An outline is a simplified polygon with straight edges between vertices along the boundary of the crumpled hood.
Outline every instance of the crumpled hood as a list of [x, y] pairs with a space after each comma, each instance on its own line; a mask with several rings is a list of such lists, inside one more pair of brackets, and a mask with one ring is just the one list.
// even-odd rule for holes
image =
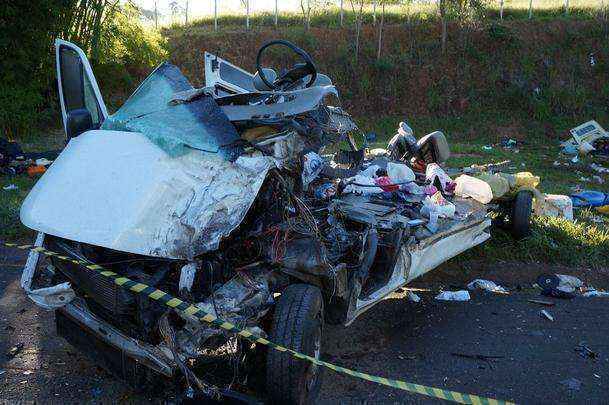
[[63, 238], [131, 253], [168, 258], [189, 259], [204, 252], [217, 249], [219, 242], [240, 224], [255, 199], [268, 171], [274, 164], [272, 158], [242, 156], [233, 163], [216, 154], [195, 150], [178, 157], [171, 157], [141, 134], [132, 132], [97, 130], [87, 132], [72, 140], [34, 187], [25, 200], [21, 209], [21, 221], [29, 228]]

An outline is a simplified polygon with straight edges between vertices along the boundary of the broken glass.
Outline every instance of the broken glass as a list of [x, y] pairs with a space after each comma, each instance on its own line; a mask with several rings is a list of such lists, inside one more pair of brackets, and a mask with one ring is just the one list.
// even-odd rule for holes
[[204, 94], [188, 102], [177, 104], [170, 102], [176, 93], [195, 90], [176, 66], [165, 62], [151, 73], [117, 112], [106, 119], [100, 129], [136, 132], [141, 133], [171, 156], [184, 155], [190, 148], [219, 154], [228, 160], [234, 161], [242, 152], [240, 138], [234, 127], [212, 97]]

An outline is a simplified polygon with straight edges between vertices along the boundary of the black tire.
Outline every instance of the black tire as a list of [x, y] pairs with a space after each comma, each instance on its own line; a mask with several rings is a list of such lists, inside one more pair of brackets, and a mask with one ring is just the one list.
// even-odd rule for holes
[[[321, 349], [321, 340], [323, 328], [323, 300], [321, 292], [317, 287], [304, 284], [293, 284], [284, 290], [275, 308], [270, 337], [271, 341], [312, 357], [319, 357]], [[292, 355], [269, 348], [267, 359], [267, 368], [266, 389], [269, 401], [273, 403], [305, 404], [314, 403], [319, 392], [321, 381], [321, 368], [308, 361], [294, 359]]]
[[531, 234], [531, 226], [530, 228], [531, 219], [533, 195], [531, 191], [519, 191], [516, 195], [513, 203], [510, 221], [510, 230], [514, 238], [518, 240], [527, 237]]

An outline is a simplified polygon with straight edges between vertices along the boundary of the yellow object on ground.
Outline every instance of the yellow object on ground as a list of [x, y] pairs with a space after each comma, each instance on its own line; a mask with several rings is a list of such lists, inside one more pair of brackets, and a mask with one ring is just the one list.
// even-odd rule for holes
[[476, 176], [478, 179], [482, 180], [488, 184], [491, 187], [493, 199], [499, 198], [506, 194], [510, 191], [510, 181], [506, 175], [498, 174], [481, 173], [480, 175]]
[[535, 188], [539, 185], [540, 181], [540, 176], [535, 176], [529, 172], [519, 172], [514, 175], [515, 179], [515, 188], [517, 189], [522, 187], [529, 188]]
[[609, 215], [609, 205], [603, 205], [605, 206], [597, 207], [596, 209], [598, 212], [607, 215]]

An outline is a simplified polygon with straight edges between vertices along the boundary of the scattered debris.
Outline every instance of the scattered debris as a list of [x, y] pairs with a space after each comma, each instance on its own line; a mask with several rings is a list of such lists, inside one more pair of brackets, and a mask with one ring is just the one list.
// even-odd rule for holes
[[19, 353], [20, 353], [24, 346], [24, 344], [22, 343], [18, 343], [12, 347], [6, 352], [6, 356], [10, 358], [16, 357], [15, 356]]
[[585, 155], [589, 153], [594, 154], [604, 154], [604, 145], [607, 140], [609, 140], [609, 135], [596, 121], [592, 120], [570, 130], [572, 137], [568, 140], [561, 143], [563, 153], [571, 155], [579, 153], [580, 154]]
[[595, 163], [591, 163], [589, 167], [594, 171], [603, 174], [609, 174], [609, 168], [599, 165]]
[[489, 204], [493, 198], [492, 190], [489, 184], [486, 182], [477, 178], [465, 174], [458, 177], [455, 181], [456, 182], [455, 195], [462, 197], [470, 197], [483, 204]]
[[436, 300], [447, 301], [469, 301], [470, 299], [470, 295], [468, 291], [464, 290], [460, 290], [458, 291], [446, 291], [442, 292], [435, 297]]
[[570, 378], [560, 382], [560, 384], [564, 385], [567, 389], [575, 391], [579, 391], [581, 388], [582, 382], [579, 380], [574, 378]]
[[537, 198], [535, 199], [534, 210], [535, 215], [540, 216], [555, 217], [564, 218], [571, 221], [574, 221], [573, 212], [573, 203], [570, 197], [565, 195], [543, 194], [543, 199]]
[[6, 374], [6, 370], [4, 369], [0, 369], [0, 376], [4, 374], [5, 372]]
[[3, 187], [3, 190], [8, 191], [15, 190], [19, 189], [17, 188], [19, 187], [14, 184], [10, 184], [8, 185]]
[[482, 149], [486, 151], [490, 151], [494, 148], [493, 147], [489, 145], [486, 145], [482, 146]]
[[599, 291], [594, 289], [586, 291], [581, 295], [584, 297], [588, 297], [586, 298], [593, 297], [609, 297], [609, 292], [605, 291]]
[[554, 306], [555, 304], [554, 302], [550, 301], [541, 300], [535, 299], [529, 299], [526, 301], [533, 303], [546, 306]]
[[581, 342], [574, 350], [580, 354], [583, 358], [597, 359], [597, 353], [593, 351], [583, 342]]
[[501, 293], [506, 294], [509, 292], [503, 287], [498, 285], [494, 282], [489, 280], [479, 279], [475, 279], [466, 286], [470, 290], [479, 289], [488, 291], [496, 293]]
[[415, 293], [411, 291], [408, 291], [407, 293], [407, 297], [409, 301], [417, 303], [420, 302], [421, 298]]
[[518, 143], [516, 140], [509, 138], [503, 138], [500, 143], [501, 146], [506, 149], [512, 149], [516, 147]]
[[468, 354], [464, 353], [452, 352], [451, 355], [458, 357], [468, 358], [473, 359], [481, 360], [485, 360], [485, 361], [498, 359], [505, 358], [505, 356], [488, 355], [476, 354]]
[[554, 322], [554, 317], [546, 310], [541, 310], [540, 313], [541, 316], [546, 318], [547, 319], [553, 322]]

